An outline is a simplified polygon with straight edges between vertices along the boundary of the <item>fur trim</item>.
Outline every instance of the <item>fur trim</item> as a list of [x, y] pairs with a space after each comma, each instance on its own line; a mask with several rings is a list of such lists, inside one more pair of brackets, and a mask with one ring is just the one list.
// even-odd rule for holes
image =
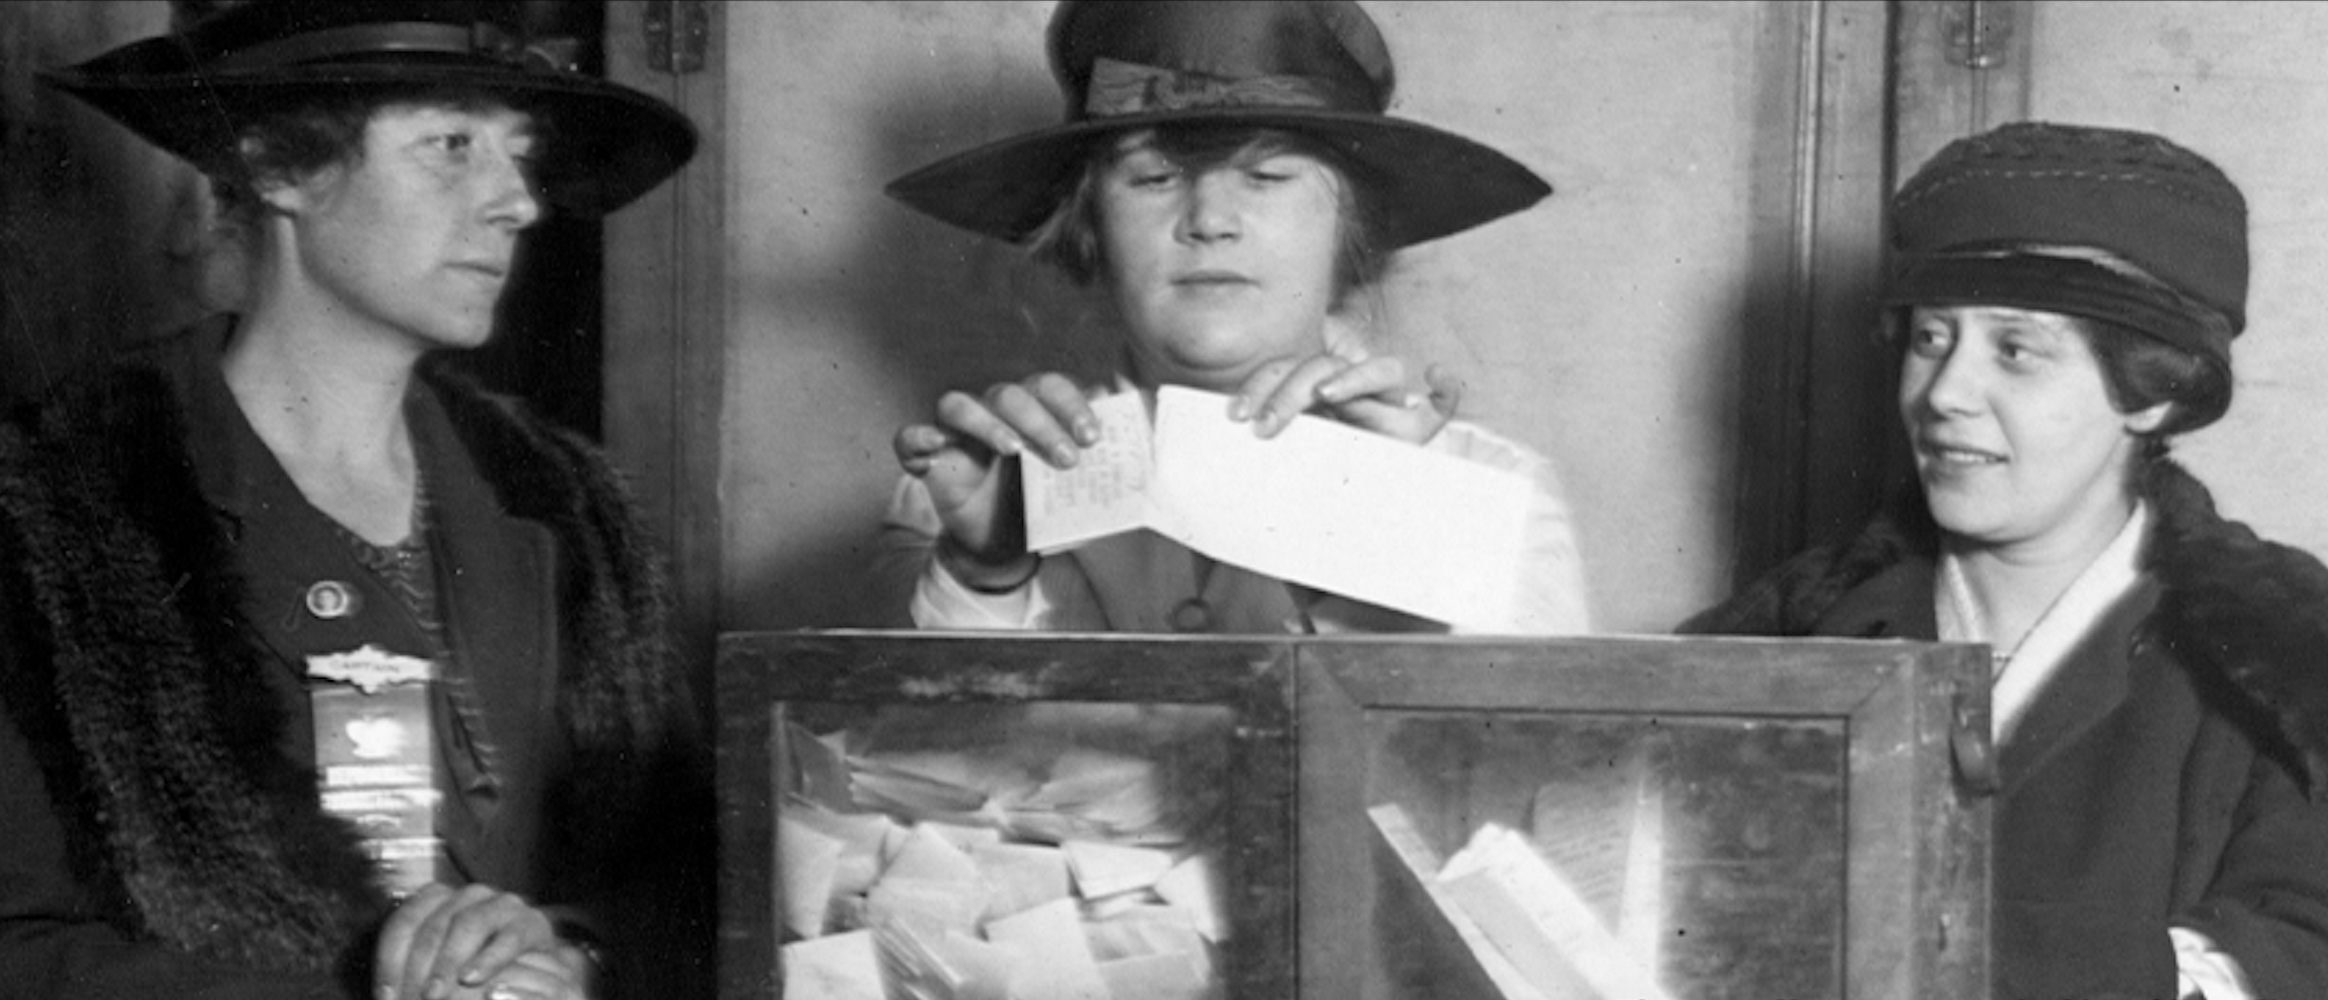
[[[159, 938], [185, 951], [248, 967], [330, 973], [352, 940], [386, 909], [352, 829], [321, 812], [313, 772], [281, 757], [276, 737], [285, 721], [270, 697], [231, 697], [231, 692], [266, 691], [256, 640], [237, 625], [243, 582], [231, 573], [226, 541], [176, 444], [183, 436], [169, 386], [157, 373], [135, 371], [100, 380], [48, 409], [34, 432], [0, 436], [0, 503], [51, 657], [10, 657], [17, 684], [46, 686], [64, 719], [27, 728], [66, 732], [76, 760], [72, 773], [48, 775], [77, 800], [65, 821], [91, 849], [78, 859], [95, 869], [80, 873], [129, 907], [116, 918], [126, 933]], [[27, 714], [49, 704], [11, 699], [11, 711]]]
[[659, 552], [637, 514], [626, 485], [580, 436], [524, 415], [512, 400], [493, 395], [442, 363], [432, 363], [422, 371], [507, 512], [547, 525], [559, 545], [561, 628], [560, 715], [576, 759], [568, 771], [577, 780], [556, 790], [552, 811], [589, 821], [554, 824], [553, 833], [569, 838], [584, 870], [618, 864], [614, 851], [638, 832], [614, 822], [605, 802], [652, 803], [661, 786], [684, 772], [697, 748], [693, 701], [670, 638], [670, 590]]
[[[2328, 799], [2328, 567], [2306, 552], [2260, 539], [2246, 525], [2221, 518], [2206, 487], [2175, 463], [2163, 459], [2150, 463], [2142, 488], [2156, 518], [2145, 552], [2145, 568], [2160, 580], [2164, 589], [2152, 621], [2162, 642], [2202, 678], [2224, 678], [2245, 698], [2254, 715], [2270, 718], [2265, 740], [2298, 758], [2315, 798]], [[1935, 530], [1919, 497], [1875, 519], [1852, 542], [1813, 550], [1796, 557], [1725, 602], [1686, 621], [1678, 631], [1700, 634], [1807, 635], [1840, 597], [1911, 554], [1936, 552]]]
[[2146, 492], [2160, 518], [2148, 551], [2148, 566], [2167, 585], [2155, 615], [2161, 638], [2181, 660], [2227, 678], [2277, 724], [2278, 734], [2299, 757], [2314, 798], [2328, 798], [2328, 568], [2306, 552], [2261, 539], [2244, 524], [2221, 519], [2205, 486], [2172, 463], [2159, 462]]
[[[92, 379], [0, 434], [0, 553], [22, 557], [7, 581], [6, 706], [35, 743], [85, 883], [98, 887], [121, 930], [237, 966], [344, 973], [341, 963], [369, 958], [358, 945], [388, 910], [352, 828], [321, 811], [313, 770], [282, 758], [277, 738], [286, 720], [258, 672], [270, 659], [241, 621], [244, 582], [234, 574], [231, 544], [204, 496], [183, 447], [184, 419], [169, 379], [156, 369], [125, 367]], [[667, 634], [669, 588], [621, 485], [585, 441], [540, 423], [435, 364], [422, 371], [507, 511], [545, 523], [559, 546], [561, 714], [582, 783], [561, 791], [546, 831], [575, 836], [569, 872], [620, 866], [618, 842], [644, 828], [658, 794], [692, 753], [693, 706]]]
[[1877, 574], [1913, 555], [1936, 552], [1936, 531], [1919, 495], [1910, 490], [1849, 541], [1811, 548], [1791, 558], [1723, 602], [1688, 619], [1676, 629], [1681, 634], [1808, 636], [1837, 600]]

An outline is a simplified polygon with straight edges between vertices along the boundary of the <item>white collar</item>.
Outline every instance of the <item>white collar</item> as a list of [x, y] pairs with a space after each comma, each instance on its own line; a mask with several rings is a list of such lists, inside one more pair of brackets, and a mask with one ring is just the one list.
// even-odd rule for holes
[[[2119, 533], [2041, 615], [2012, 651], [1997, 651], [1998, 672], [1991, 693], [1992, 737], [2002, 746], [2035, 697], [2097, 621], [2138, 582], [2141, 574], [2140, 555], [2148, 520], [2148, 505], [2139, 502]], [[1934, 594], [1939, 639], [1950, 642], [1987, 642], [1986, 630], [1963, 587], [1962, 569], [1954, 554], [1942, 554]]]

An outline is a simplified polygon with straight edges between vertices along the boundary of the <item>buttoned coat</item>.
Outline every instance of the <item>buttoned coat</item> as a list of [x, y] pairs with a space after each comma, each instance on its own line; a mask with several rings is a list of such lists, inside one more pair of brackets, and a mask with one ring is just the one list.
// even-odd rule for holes
[[[2001, 787], [1994, 820], [1991, 949], [1997, 998], [2165, 998], [2175, 996], [2176, 968], [2167, 926], [2199, 930], [2235, 959], [2263, 999], [2328, 995], [2328, 717], [2328, 570], [2306, 553], [2260, 539], [2246, 526], [2220, 518], [2201, 483], [2163, 459], [2146, 470], [2143, 493], [2154, 512], [2139, 583], [2089, 631], [2035, 700], [1999, 755]], [[1806, 552], [1681, 628], [1694, 633], [1934, 639], [1937, 532], [1919, 499], [1896, 508], [1849, 542]]]

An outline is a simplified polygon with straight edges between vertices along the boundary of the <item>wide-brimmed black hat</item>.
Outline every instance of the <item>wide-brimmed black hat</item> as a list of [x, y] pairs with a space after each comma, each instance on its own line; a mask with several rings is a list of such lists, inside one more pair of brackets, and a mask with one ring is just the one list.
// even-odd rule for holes
[[233, 149], [239, 126], [252, 115], [308, 97], [430, 87], [473, 88], [506, 96], [511, 104], [548, 121], [552, 136], [538, 165], [543, 198], [561, 208], [590, 215], [618, 208], [654, 187], [689, 161], [698, 143], [695, 127], [680, 111], [650, 95], [579, 72], [571, 66], [571, 44], [525, 37], [510, 4], [409, 0], [248, 0], [202, 20], [182, 31], [129, 44], [72, 67], [41, 73], [42, 80], [88, 102], [154, 143], [199, 165], [210, 167]]
[[898, 179], [886, 188], [891, 197], [954, 225], [1016, 243], [1028, 237], [1066, 197], [1094, 144], [1133, 129], [1170, 125], [1217, 123], [1281, 129], [1322, 141], [1342, 154], [1383, 215], [1381, 241], [1389, 250], [1456, 233], [1531, 206], [1551, 193], [1551, 186], [1524, 165], [1476, 141], [1386, 113], [1395, 85], [1392, 57], [1373, 21], [1351, 0], [1240, 0], [1236, 2], [1186, 2], [1182, 0], [1061, 0], [1048, 28], [1048, 59], [1066, 100], [1064, 123], [960, 153]]

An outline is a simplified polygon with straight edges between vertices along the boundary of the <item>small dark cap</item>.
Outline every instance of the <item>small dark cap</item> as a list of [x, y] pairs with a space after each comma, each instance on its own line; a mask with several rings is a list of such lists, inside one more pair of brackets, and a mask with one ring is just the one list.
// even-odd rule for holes
[[[2141, 131], [2023, 121], [1955, 141], [1941, 150], [1899, 190], [1892, 203], [1892, 244], [1898, 259], [1884, 296], [1889, 304], [1984, 303], [2046, 310], [2114, 322], [2202, 355], [2228, 368], [2230, 339], [2243, 330], [2249, 270], [2246, 203], [2240, 191], [2214, 163], [2166, 138]], [[2102, 251], [2081, 262], [2079, 251]]]

